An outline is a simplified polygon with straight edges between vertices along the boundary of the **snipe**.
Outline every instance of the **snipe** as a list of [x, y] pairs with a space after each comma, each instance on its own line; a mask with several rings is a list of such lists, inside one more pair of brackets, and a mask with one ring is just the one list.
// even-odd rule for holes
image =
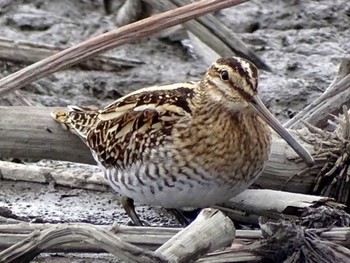
[[224, 202], [246, 189], [257, 179], [269, 157], [271, 141], [269, 125], [282, 137], [286, 140], [307, 164], [313, 164], [313, 158], [272, 115], [263, 104], [257, 94], [258, 78], [258, 70], [252, 63], [242, 58], [232, 57], [227, 59], [222, 58], [213, 63], [201, 81], [151, 87], [138, 90], [119, 99], [100, 110], [90, 110], [73, 106], [68, 107], [67, 112], [56, 112], [52, 114], [55, 119], [79, 135], [89, 148], [98, 164], [104, 172], [105, 178], [118, 193], [129, 198], [124, 200], [124, 207], [136, 224], [140, 222], [131, 204], [125, 201], [132, 199], [147, 205], [156, 205], [168, 208], [195, 207], [204, 207]]

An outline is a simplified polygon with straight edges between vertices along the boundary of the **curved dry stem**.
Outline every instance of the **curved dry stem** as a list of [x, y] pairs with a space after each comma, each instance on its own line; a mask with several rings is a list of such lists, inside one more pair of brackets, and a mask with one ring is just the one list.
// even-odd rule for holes
[[88, 243], [94, 246], [99, 247], [108, 252], [114, 255], [121, 260], [129, 262], [168, 262], [165, 258], [153, 252], [135, 246], [123, 241], [118, 237], [112, 233], [92, 225], [78, 224], [72, 225], [57, 225], [42, 231], [34, 231], [29, 237], [5, 250], [0, 253], [0, 262], [17, 263], [28, 262], [31, 260], [41, 252], [53, 247], [71, 243], [75, 241], [78, 242]]

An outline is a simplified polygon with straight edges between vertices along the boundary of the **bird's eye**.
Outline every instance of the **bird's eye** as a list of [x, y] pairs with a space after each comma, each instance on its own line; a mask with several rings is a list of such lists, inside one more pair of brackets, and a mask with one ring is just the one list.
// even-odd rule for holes
[[229, 79], [229, 75], [227, 71], [225, 70], [223, 71], [221, 71], [220, 74], [221, 79], [225, 81]]

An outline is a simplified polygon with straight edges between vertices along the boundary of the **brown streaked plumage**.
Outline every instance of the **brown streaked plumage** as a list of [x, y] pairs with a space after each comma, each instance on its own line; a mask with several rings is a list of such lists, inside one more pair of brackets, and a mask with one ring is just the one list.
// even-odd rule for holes
[[[194, 207], [202, 207], [226, 201], [251, 185], [260, 174], [269, 156], [271, 142], [269, 125], [285, 139], [309, 165], [314, 161], [307, 151], [283, 128], [262, 103], [257, 94], [258, 78], [258, 69], [250, 62], [240, 58], [222, 58], [213, 63], [201, 81], [145, 88], [129, 94], [117, 100], [101, 110], [90, 110], [70, 106], [67, 112], [56, 112], [52, 114], [57, 121], [65, 125], [80, 136], [90, 149], [95, 159], [104, 172], [105, 177], [116, 191], [125, 196], [150, 205], [158, 205], [169, 208]], [[130, 208], [128, 214], [132, 214], [134, 222], [138, 220], [136, 215]]]

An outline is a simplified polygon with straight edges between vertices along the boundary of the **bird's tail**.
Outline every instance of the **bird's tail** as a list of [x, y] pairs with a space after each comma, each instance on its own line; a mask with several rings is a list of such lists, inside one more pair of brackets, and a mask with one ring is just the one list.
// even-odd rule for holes
[[51, 113], [51, 116], [58, 122], [66, 129], [76, 134], [83, 139], [86, 139], [89, 132], [92, 128], [94, 128], [98, 118], [98, 113], [97, 109], [90, 108], [86, 108], [74, 106], [67, 106], [67, 111], [55, 111]]

